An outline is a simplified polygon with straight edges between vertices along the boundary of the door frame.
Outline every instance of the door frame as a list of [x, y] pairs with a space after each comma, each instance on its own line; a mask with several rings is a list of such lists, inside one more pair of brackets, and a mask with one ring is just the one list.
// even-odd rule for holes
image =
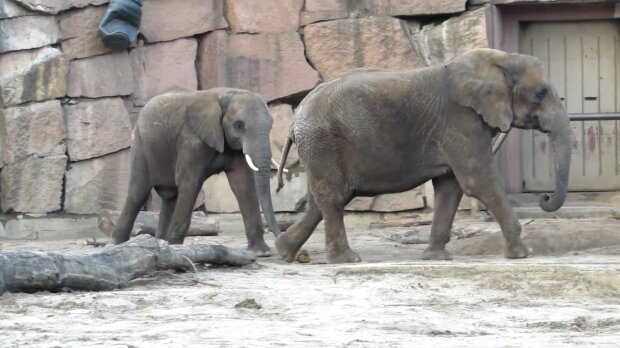
[[[542, 22], [561, 21], [607, 20], [620, 18], [620, 1], [594, 1], [586, 0], [561, 3], [535, 2], [531, 0], [491, 0], [490, 10], [487, 31], [490, 47], [513, 53], [519, 53], [519, 39], [521, 22], [537, 21]], [[513, 131], [509, 133], [499, 155], [499, 170], [503, 177], [506, 190], [510, 193], [523, 193], [523, 180], [520, 149], [521, 143], [519, 134]]]

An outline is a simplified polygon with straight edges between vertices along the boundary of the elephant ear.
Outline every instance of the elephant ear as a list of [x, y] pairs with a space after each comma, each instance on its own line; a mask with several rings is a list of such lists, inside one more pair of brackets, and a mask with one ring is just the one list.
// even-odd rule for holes
[[185, 117], [185, 123], [192, 133], [196, 135], [206, 144], [220, 153], [224, 152], [224, 144], [225, 138], [221, 123], [223, 115], [219, 102], [218, 95], [199, 93], [192, 103], [186, 108]]
[[510, 128], [513, 119], [512, 102], [512, 79], [502, 66], [509, 57], [507, 53], [491, 49], [476, 49], [468, 52], [456, 58], [447, 64], [450, 94], [453, 100], [462, 105], [474, 109], [489, 126], [499, 129], [503, 132], [507, 132]]

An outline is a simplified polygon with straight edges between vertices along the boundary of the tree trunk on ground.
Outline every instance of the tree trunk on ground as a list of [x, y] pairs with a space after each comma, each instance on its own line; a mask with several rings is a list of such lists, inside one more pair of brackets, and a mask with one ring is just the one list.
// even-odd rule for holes
[[[195, 216], [193, 214], [187, 236], [217, 236], [220, 231], [220, 227], [219, 220], [210, 218]], [[153, 235], [154, 237], [157, 228], [159, 217], [159, 213], [155, 212], [140, 211], [134, 224], [131, 234], [133, 236], [144, 234]], [[121, 212], [104, 209], [98, 214], [98, 225], [100, 230], [106, 235], [111, 236]]]
[[59, 291], [64, 289], [100, 291], [126, 287], [130, 280], [144, 276], [159, 270], [169, 269], [192, 270], [195, 264], [208, 264], [240, 266], [252, 263], [256, 258], [253, 253], [241, 248], [233, 248], [220, 245], [170, 245], [149, 235], [141, 235], [129, 241], [94, 253], [74, 253], [15, 251], [0, 251], [0, 295], [5, 291], [16, 292]]

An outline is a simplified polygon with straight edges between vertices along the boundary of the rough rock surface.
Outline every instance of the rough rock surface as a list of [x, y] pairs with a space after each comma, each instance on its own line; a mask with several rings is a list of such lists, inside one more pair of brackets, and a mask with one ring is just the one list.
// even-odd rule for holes
[[79, 213], [84, 214], [97, 213], [102, 209], [121, 210], [128, 192], [128, 188], [130, 161], [130, 151], [127, 149], [94, 159], [71, 163], [66, 173], [64, 210], [69, 213]]
[[65, 95], [67, 87], [67, 76], [69, 68], [69, 62], [59, 49], [48, 47], [39, 49], [6, 53], [0, 55], [0, 89], [0, 103], [6, 106], [15, 105], [31, 101], [39, 101], [61, 97]]
[[32, 156], [12, 165], [6, 165], [0, 173], [0, 186], [2, 189], [0, 192], [0, 205], [4, 213], [10, 211], [19, 212], [44, 213], [61, 209], [61, 197], [62, 193], [63, 177], [67, 161], [67, 157], [63, 155], [39, 158]]
[[45, 13], [54, 14], [72, 8], [76, 7], [81, 8], [90, 5], [99, 5], [103, 4], [108, 3], [109, 0], [14, 0], [20, 3], [27, 8], [31, 10]]
[[140, 30], [148, 42], [168, 41], [197, 34], [208, 32], [213, 30], [227, 28], [227, 22], [223, 15], [224, 3], [222, 0], [185, 0], [181, 1], [159, 0], [149, 0], [143, 2]]
[[0, 141], [4, 142], [4, 163], [11, 164], [17, 162], [29, 156], [42, 157], [60, 155], [64, 155], [65, 151], [64, 139], [65, 135], [65, 127], [62, 116], [62, 111], [59, 100], [37, 103], [33, 103], [23, 106], [4, 109], [4, 116], [0, 121]]
[[41, 47], [58, 42], [61, 38], [61, 33], [54, 17], [50, 16], [24, 16], [0, 21], [0, 53], [11, 51], [28, 49]]
[[108, 96], [127, 95], [131, 94], [134, 90], [134, 83], [132, 67], [130, 61], [129, 53], [124, 52], [119, 52], [111, 54], [81, 59], [71, 61], [67, 94], [72, 97], [88, 97], [95, 98]]
[[[208, 212], [223, 213], [239, 212], [237, 201], [231, 189], [225, 174], [221, 173], [210, 177], [203, 186], [203, 190], [205, 193], [205, 206]], [[274, 210], [282, 212], [284, 211], [295, 212], [298, 202], [304, 198], [307, 190], [306, 177], [305, 173], [301, 172], [297, 173], [292, 173], [285, 175], [285, 187], [278, 193], [274, 193], [277, 186], [277, 181], [274, 175], [271, 180], [271, 193]]]
[[[280, 162], [282, 155], [282, 150], [291, 126], [293, 118], [293, 110], [290, 104], [280, 104], [276, 105], [269, 106], [270, 113], [273, 119], [273, 124], [270, 137], [272, 156], [277, 162]], [[297, 145], [293, 144], [290, 149], [288, 154], [286, 167], [288, 167], [295, 163], [299, 159], [297, 151]]]
[[369, 16], [367, 15], [376, 16], [384, 15], [393, 16], [410, 16], [447, 14], [456, 13], [465, 11], [466, 0], [435, 0], [431, 1], [425, 0], [385, 0], [381, 1], [371, 0], [359, 0], [355, 1], [348, 1], [349, 9], [355, 16]]
[[37, 13], [32, 12], [21, 6], [14, 0], [0, 0], [0, 19], [12, 18], [17, 17], [30, 15], [34, 15]]
[[412, 34], [412, 40], [417, 50], [424, 58], [427, 64], [435, 64], [447, 61], [471, 49], [489, 47], [489, 42], [487, 36], [487, 19], [488, 5], [479, 9], [449, 19], [437, 25], [430, 25], [425, 27], [420, 31]]
[[106, 47], [100, 37], [98, 30], [99, 23], [105, 14], [107, 8], [104, 6], [99, 7], [88, 7], [64, 13], [58, 17], [59, 21], [59, 25], [63, 38], [61, 45], [62, 51], [68, 56], [72, 58], [81, 58], [109, 53], [113, 49]]
[[163, 93], [173, 87], [182, 87], [190, 89], [196, 89], [198, 85], [195, 64], [194, 65], [197, 49], [197, 44], [196, 40], [190, 38], [148, 45], [136, 49], [131, 52], [131, 62], [133, 69], [134, 78], [136, 82], [136, 89], [132, 96], [133, 101], [135, 105], [143, 105], [153, 97]]
[[131, 137], [132, 127], [128, 113], [121, 98], [103, 98], [94, 100], [85, 99], [79, 100], [74, 104], [63, 106], [64, 118], [67, 128], [67, 146], [70, 162], [79, 161], [100, 156], [126, 148], [131, 145]]
[[311, 63], [321, 74], [324, 80], [329, 79], [352, 68], [361, 67], [404, 69], [413, 68], [425, 65], [423, 60], [413, 49], [398, 19], [387, 17], [374, 17], [359, 19], [346, 19], [310, 24], [304, 28], [304, 33], [307, 55]]
[[262, 95], [267, 101], [292, 95], [312, 89], [318, 81], [318, 75], [307, 62], [304, 53], [304, 47], [298, 33], [260, 34], [253, 35], [247, 34], [228, 34], [224, 30], [207, 34], [201, 41], [198, 54], [199, 85], [202, 90], [218, 86], [225, 86], [252, 90]]
[[297, 30], [299, 26], [299, 15], [304, 3], [304, 0], [228, 0], [226, 4], [226, 17], [228, 18], [231, 30], [237, 33], [263, 33], [286, 32], [293, 32]]

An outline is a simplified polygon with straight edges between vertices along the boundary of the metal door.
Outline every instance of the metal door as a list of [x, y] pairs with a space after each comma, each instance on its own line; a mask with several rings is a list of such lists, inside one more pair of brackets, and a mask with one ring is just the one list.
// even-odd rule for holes
[[[520, 39], [520, 52], [539, 57], [544, 67], [548, 78], [563, 100], [569, 114], [595, 118], [602, 115], [620, 112], [620, 47], [619, 34], [620, 26], [617, 21], [605, 21], [561, 22], [529, 23], [522, 25]], [[620, 189], [620, 121], [608, 121], [589, 120], [571, 122], [574, 138], [569, 187], [570, 191], [608, 191]], [[552, 164], [547, 136], [543, 133], [532, 131], [523, 131], [521, 135], [521, 151], [524, 191], [544, 191], [553, 190]]]

